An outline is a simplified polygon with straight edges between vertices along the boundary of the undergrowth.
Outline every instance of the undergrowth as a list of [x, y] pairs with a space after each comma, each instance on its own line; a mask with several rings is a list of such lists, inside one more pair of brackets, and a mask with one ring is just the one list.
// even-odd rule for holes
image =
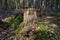
[[[39, 22], [36, 23], [37, 29], [38, 30], [35, 34], [36, 36], [34, 40], [60, 40], [60, 34], [59, 34], [56, 32], [50, 32], [46, 27], [47, 24], [43, 23], [43, 21]], [[23, 15], [21, 14], [16, 14], [15, 16], [11, 16], [10, 19], [8, 19], [9, 24], [10, 22], [9, 27], [12, 28], [14, 30], [13, 35], [14, 33], [17, 34], [19, 33], [21, 28], [23, 25]]]
[[38, 29], [35, 35], [36, 35], [35, 39], [33, 40], [60, 40], [60, 34], [54, 31], [49, 31], [47, 27], [46, 29], [46, 25], [48, 25], [43, 23], [43, 22], [37, 22], [36, 25], [37, 25], [37, 29]]
[[23, 14], [17, 13], [16, 15], [8, 17], [9, 18], [7, 18], [3, 20], [9, 23], [9, 27], [13, 30], [15, 31], [11, 34], [18, 34], [20, 30], [23, 25]]

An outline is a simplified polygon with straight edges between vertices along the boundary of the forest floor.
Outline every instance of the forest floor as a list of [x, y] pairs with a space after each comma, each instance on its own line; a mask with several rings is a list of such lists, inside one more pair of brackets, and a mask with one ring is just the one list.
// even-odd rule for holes
[[0, 40], [9, 40], [7, 39], [11, 37], [11, 32], [12, 32], [11, 28], [8, 27], [8, 23], [1, 21], [0, 22]]
[[[54, 29], [58, 31], [59, 33], [60, 31], [60, 17], [48, 16], [41, 19], [41, 21], [42, 19], [44, 23], [48, 23], [48, 25], [46, 25], [50, 28], [48, 29]], [[11, 39], [11, 34], [12, 30], [9, 28], [7, 24], [9, 23], [7, 23], [2, 21], [2, 23], [0, 23], [0, 40], [8, 40], [9, 37], [10, 39], [9, 40]]]
[[60, 32], [60, 17], [51, 16], [47, 16], [43, 18], [42, 19], [45, 24], [47, 23], [47, 25], [49, 28], [50, 29], [54, 29], [56, 31]]

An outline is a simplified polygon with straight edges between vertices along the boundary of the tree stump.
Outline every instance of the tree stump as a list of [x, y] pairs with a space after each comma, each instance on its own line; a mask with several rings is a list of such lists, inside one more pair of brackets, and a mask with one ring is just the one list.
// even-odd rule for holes
[[36, 22], [37, 20], [36, 9], [32, 8], [27, 8], [29, 9], [25, 9], [24, 16], [24, 23], [32, 23], [32, 24]]
[[24, 26], [17, 37], [19, 38], [16, 40], [20, 39], [18, 40], [34, 40], [35, 35], [34, 34], [36, 31], [36, 27], [35, 22], [37, 22], [37, 20], [36, 9], [32, 8], [27, 8], [29, 9], [25, 9], [24, 14], [24, 19], [23, 23], [24, 21]]

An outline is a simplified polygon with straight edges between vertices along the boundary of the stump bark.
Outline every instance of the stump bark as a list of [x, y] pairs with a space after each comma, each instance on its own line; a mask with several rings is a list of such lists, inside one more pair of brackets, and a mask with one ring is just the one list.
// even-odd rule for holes
[[37, 18], [36, 11], [34, 8], [29, 8], [25, 10], [24, 13], [24, 19], [23, 23], [24, 21], [24, 26], [20, 32], [18, 36], [18, 39], [21, 40], [34, 40], [35, 35], [34, 34], [36, 31], [36, 27], [35, 22], [37, 22]]

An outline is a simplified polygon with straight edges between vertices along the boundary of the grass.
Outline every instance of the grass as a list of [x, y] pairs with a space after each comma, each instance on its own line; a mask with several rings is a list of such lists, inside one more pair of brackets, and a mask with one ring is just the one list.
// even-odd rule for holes
[[38, 29], [36, 33], [35, 34], [36, 36], [34, 40], [60, 40], [60, 34], [58, 34], [58, 32], [53, 31], [49, 31], [47, 27], [46, 28], [47, 23], [46, 25], [45, 23], [41, 21], [42, 22], [37, 22], [36, 24]]
[[57, 13], [50, 13], [47, 15], [52, 16], [60, 17], [60, 12], [55, 12]]
[[48, 31], [37, 31], [36, 34], [35, 40], [54, 40], [52, 39], [56, 40], [60, 40], [60, 35], [56, 34], [57, 33], [52, 33]]
[[3, 20], [9, 23], [9, 27], [14, 30], [13, 34], [18, 34], [23, 24], [23, 14], [17, 13], [16, 15], [8, 17], [9, 18], [7, 18]]
[[45, 26], [48, 24], [44, 24], [41, 20], [41, 22], [37, 22], [36, 24], [39, 30], [47, 30]]
[[[36, 23], [38, 31], [37, 29], [37, 31], [35, 35], [36, 35], [35, 39], [33, 40], [60, 40], [60, 33], [54, 30], [50, 31], [49, 32], [48, 28], [45, 26], [49, 24], [47, 23], [48, 24], [44, 23], [44, 22], [41, 18], [40, 20], [42, 21], [39, 21]], [[60, 13], [56, 13], [52, 14], [52, 13], [47, 15], [51, 16], [60, 17]]]
[[[54, 40], [52, 39], [56, 40], [60, 40], [60, 34], [58, 34], [58, 33], [54, 31], [54, 32], [49, 31], [46, 27], [47, 24], [42, 21], [38, 21], [36, 24], [37, 28], [37, 32], [35, 34], [36, 36], [34, 40]], [[21, 14], [17, 14], [14, 16], [12, 16], [6, 19], [5, 20], [5, 21], [10, 23], [9, 26], [11, 28], [14, 30], [13, 35], [14, 33], [17, 34], [20, 32], [21, 27], [23, 27], [23, 15]], [[52, 15], [52, 14], [51, 13], [51, 15]], [[57, 15], [58, 17], [58, 14]], [[60, 15], [59, 14], [59, 16], [60, 16]]]

